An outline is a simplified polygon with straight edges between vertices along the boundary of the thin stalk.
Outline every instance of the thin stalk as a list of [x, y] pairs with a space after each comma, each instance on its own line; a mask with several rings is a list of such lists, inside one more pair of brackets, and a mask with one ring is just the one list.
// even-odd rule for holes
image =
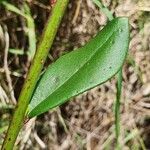
[[[116, 148], [117, 150], [120, 149], [119, 139], [120, 137], [120, 101], [121, 97], [122, 83], [122, 66], [121, 68], [117, 75], [118, 79], [117, 77], [117, 91], [115, 105], [115, 126], [116, 142]], [[109, 21], [113, 20], [114, 19], [113, 15], [109, 9], [102, 4], [100, 0], [93, 0], [93, 1], [102, 11], [107, 17]]]
[[120, 149], [119, 139], [120, 137], [120, 101], [121, 97], [122, 85], [122, 67], [118, 73], [117, 89], [117, 92], [115, 106], [115, 126], [116, 140], [116, 148], [117, 150]]
[[38, 46], [37, 51], [34, 58], [29, 71], [28, 75], [26, 79], [19, 97], [18, 103], [16, 107], [15, 111], [5, 138], [2, 148], [2, 150], [12, 150], [15, 143], [17, 137], [22, 126], [27, 108], [32, 95], [32, 94], [40, 75], [40, 73], [43, 67], [43, 65], [47, 57], [49, 50], [51, 47], [56, 34], [60, 23], [66, 8], [69, 1], [70, 0], [57, 0], [57, 1], [53, 8], [52, 9], [51, 15], [49, 18], [45, 28], [43, 32], [43, 34]]
[[112, 12], [106, 7], [104, 6], [100, 0], [93, 0], [93, 1], [100, 9], [107, 17], [109, 20], [110, 21], [114, 19]]
[[[121, 68], [117, 75], [118, 76], [117, 81], [117, 91], [115, 105], [115, 126], [116, 142], [116, 148], [117, 150], [120, 149], [120, 145], [119, 141], [120, 135], [120, 126], [121, 128], [120, 123], [120, 100], [121, 96], [122, 84], [122, 66]], [[93, 1], [102, 11], [107, 17], [109, 21], [110, 21], [114, 19], [112, 12], [106, 7], [102, 4], [100, 0], [93, 0]]]

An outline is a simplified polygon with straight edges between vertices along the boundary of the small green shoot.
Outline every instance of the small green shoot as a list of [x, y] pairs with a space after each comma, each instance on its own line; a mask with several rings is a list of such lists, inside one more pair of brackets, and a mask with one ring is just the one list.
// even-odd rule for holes
[[36, 37], [35, 28], [34, 19], [32, 17], [30, 9], [26, 3], [24, 5], [25, 12], [28, 17], [26, 18], [28, 18], [27, 21], [27, 31], [29, 44], [29, 48], [27, 54], [28, 52], [29, 60], [32, 60], [35, 54], [36, 48]]
[[113, 20], [114, 16], [113, 18], [113, 15], [109, 9], [102, 4], [100, 0], [92, 0], [100, 9], [108, 18], [110, 21]]

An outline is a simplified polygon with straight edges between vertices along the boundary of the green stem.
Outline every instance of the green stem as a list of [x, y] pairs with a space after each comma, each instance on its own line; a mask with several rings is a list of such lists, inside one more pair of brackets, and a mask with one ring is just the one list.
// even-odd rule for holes
[[52, 10], [51, 15], [43, 32], [43, 34], [40, 42], [38, 46], [37, 51], [35, 55], [34, 59], [31, 65], [28, 75], [26, 79], [19, 97], [18, 104], [16, 107], [15, 111], [5, 138], [2, 148], [2, 150], [12, 150], [15, 143], [17, 137], [22, 126], [27, 108], [32, 95], [33, 91], [34, 90], [44, 63], [47, 57], [49, 50], [51, 47], [56, 34], [60, 23], [63, 16], [65, 10], [69, 1], [70, 0], [57, 0], [56, 4], [55, 5]]
[[[121, 96], [122, 84], [122, 66], [121, 68], [117, 75], [118, 75], [117, 82], [117, 92], [115, 104], [115, 126], [116, 142], [116, 150], [119, 150], [120, 148], [119, 137], [120, 139], [120, 100]], [[114, 19], [113, 15], [109, 9], [103, 5], [101, 1], [99, 0], [93, 0], [93, 1], [102, 11], [107, 17], [109, 21], [113, 20]]]
[[115, 106], [115, 125], [116, 139], [116, 148], [117, 150], [120, 149], [119, 139], [120, 135], [120, 101], [121, 97], [122, 85], [122, 67], [118, 73], [117, 89], [117, 92]]
[[93, 0], [93, 1], [100, 9], [107, 17], [109, 20], [110, 21], [114, 19], [112, 12], [106, 7], [104, 6], [100, 0]]

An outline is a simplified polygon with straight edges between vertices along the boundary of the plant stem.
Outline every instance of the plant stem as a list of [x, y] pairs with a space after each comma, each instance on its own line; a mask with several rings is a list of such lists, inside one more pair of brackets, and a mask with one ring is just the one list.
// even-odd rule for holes
[[43, 32], [43, 34], [38, 46], [37, 51], [34, 58], [29, 71], [28, 75], [26, 79], [19, 97], [18, 104], [16, 107], [15, 111], [5, 138], [2, 148], [2, 150], [12, 150], [15, 143], [17, 137], [22, 126], [27, 108], [32, 95], [32, 94], [40, 75], [40, 73], [43, 67], [43, 65], [47, 57], [49, 50], [51, 47], [56, 34], [60, 23], [66, 8], [69, 1], [70, 0], [57, 0], [57, 1], [52, 10], [51, 15], [48, 20], [47, 24]]
[[107, 17], [109, 20], [110, 21], [114, 19], [112, 12], [106, 7], [104, 6], [100, 0], [93, 0], [93, 1], [100, 9]]
[[120, 135], [120, 102], [122, 87], [122, 67], [118, 73], [117, 89], [117, 92], [115, 106], [115, 125], [116, 139], [116, 150], [120, 149], [119, 139]]
[[[117, 75], [117, 91], [115, 105], [115, 126], [116, 142], [116, 150], [119, 150], [120, 148], [119, 137], [120, 139], [120, 126], [121, 128], [120, 123], [120, 100], [121, 96], [122, 84], [122, 66], [121, 68]], [[114, 19], [113, 15], [109, 9], [103, 5], [101, 1], [99, 0], [93, 0], [93, 1], [102, 11], [107, 17], [109, 21], [113, 20]]]

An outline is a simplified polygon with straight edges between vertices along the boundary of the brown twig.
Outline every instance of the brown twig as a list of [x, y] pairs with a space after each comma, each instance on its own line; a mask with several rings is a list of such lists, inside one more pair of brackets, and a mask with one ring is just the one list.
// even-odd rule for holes
[[8, 98], [4, 90], [0, 84], [0, 99], [2, 104], [5, 105], [6, 105], [7, 102], [8, 104]]
[[7, 83], [8, 81], [8, 85], [10, 96], [11, 99], [13, 104], [16, 104], [16, 100], [14, 94], [12, 83], [11, 77], [10, 76], [10, 72], [8, 66], [8, 60], [7, 62], [8, 56], [9, 42], [9, 36], [7, 31], [6, 30], [5, 28], [4, 38], [5, 36], [5, 42], [4, 57], [4, 67]]
[[79, 14], [82, 1], [83, 0], [78, 0], [77, 3], [77, 5], [76, 9], [72, 22], [72, 24], [75, 24]]
[[32, 1], [33, 4], [36, 5], [41, 8], [49, 11], [50, 9], [51, 11], [51, 7], [49, 6], [47, 6], [37, 1]]
[[35, 123], [36, 117], [35, 117], [31, 119], [25, 124], [25, 128], [22, 134], [24, 136], [22, 136], [18, 138], [19, 140], [15, 143], [20, 143], [21, 147], [20, 145], [20, 150], [24, 150], [27, 143], [28, 143], [31, 132], [35, 125]]

